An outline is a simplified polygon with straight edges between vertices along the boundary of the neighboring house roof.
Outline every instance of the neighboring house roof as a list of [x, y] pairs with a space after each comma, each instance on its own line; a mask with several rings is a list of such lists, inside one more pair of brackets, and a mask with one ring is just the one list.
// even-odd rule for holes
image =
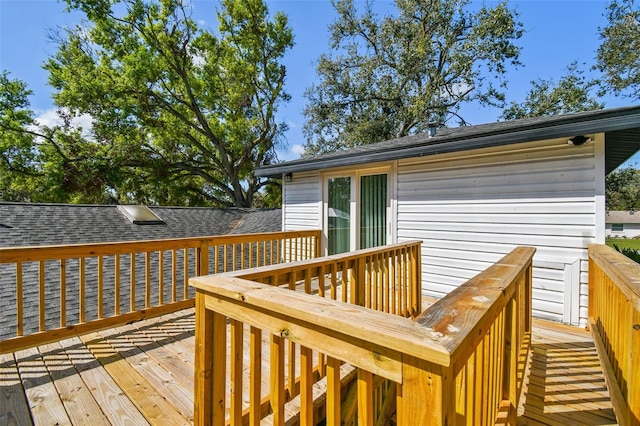
[[501, 146], [531, 141], [573, 136], [606, 132], [605, 155], [605, 173], [611, 172], [640, 149], [640, 105], [628, 107], [561, 115], [530, 118], [472, 126], [439, 129], [437, 134], [431, 138], [427, 133], [409, 136], [322, 155], [261, 167], [256, 170], [256, 176], [277, 176], [285, 173], [315, 170], [333, 167], [353, 165], [454, 152], [490, 147]]
[[640, 224], [640, 211], [608, 211], [605, 218], [606, 223], [627, 224], [633, 223], [636, 224]]
[[258, 210], [254, 209], [228, 208], [150, 207], [165, 223], [149, 225], [132, 223], [113, 205], [34, 204], [24, 203], [0, 203], [0, 247], [71, 244], [161, 239], [262, 232], [273, 232], [281, 230], [281, 209]]

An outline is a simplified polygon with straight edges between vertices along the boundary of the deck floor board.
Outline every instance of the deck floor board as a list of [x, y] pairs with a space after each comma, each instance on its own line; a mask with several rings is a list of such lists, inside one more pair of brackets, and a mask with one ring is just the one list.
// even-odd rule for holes
[[[82, 419], [89, 418], [104, 424], [190, 424], [193, 417], [194, 310], [190, 309], [81, 337], [64, 340], [58, 343], [0, 356], [0, 424], [49, 424], [54, 420], [62, 424], [83, 424]], [[520, 425], [603, 425], [616, 424], [615, 418], [594, 345], [589, 333], [580, 329], [534, 319], [532, 347], [517, 420]], [[268, 344], [263, 344], [263, 397], [268, 393]], [[296, 399], [287, 410], [292, 416], [295, 411]], [[246, 405], [249, 393], [245, 390], [242, 395]], [[244, 336], [247, 348], [249, 332], [245, 329]], [[318, 388], [313, 393], [319, 396]]]
[[617, 424], [596, 350], [590, 333], [579, 328], [543, 321], [535, 320], [532, 332], [532, 348], [529, 359], [529, 363], [518, 413], [518, 425], [608, 425]]

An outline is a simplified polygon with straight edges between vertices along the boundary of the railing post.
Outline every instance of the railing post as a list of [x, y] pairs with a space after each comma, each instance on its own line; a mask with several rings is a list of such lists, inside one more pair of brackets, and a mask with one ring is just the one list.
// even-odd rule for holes
[[203, 425], [220, 426], [225, 425], [226, 358], [226, 316], [207, 309], [205, 303], [206, 297], [205, 293], [196, 292], [195, 358], [194, 387], [194, 424], [199, 426]]
[[198, 262], [197, 275], [202, 276], [207, 275], [209, 270], [208, 266], [209, 260], [208, 249], [208, 245], [206, 241], [201, 241], [200, 246], [196, 249]]
[[321, 257], [321, 242], [322, 232], [319, 230], [317, 230], [313, 237], [314, 245], [314, 257], [317, 258]]
[[397, 393], [397, 417], [399, 426], [420, 425], [451, 425], [456, 423], [455, 414], [455, 379], [452, 366], [446, 367], [430, 363], [405, 354], [403, 358], [402, 384], [398, 384]]

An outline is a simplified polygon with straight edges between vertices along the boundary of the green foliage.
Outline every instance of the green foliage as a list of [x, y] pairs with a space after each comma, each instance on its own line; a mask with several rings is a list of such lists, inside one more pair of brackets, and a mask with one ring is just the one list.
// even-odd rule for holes
[[532, 87], [523, 103], [511, 103], [509, 107], [503, 111], [501, 118], [505, 120], [510, 120], [528, 117], [549, 116], [584, 111], [595, 110], [604, 108], [604, 104], [597, 101], [596, 97], [589, 92], [597, 85], [597, 81], [587, 79], [584, 75], [584, 71], [580, 70], [577, 63], [573, 62], [567, 69], [567, 73], [556, 82], [552, 79], [547, 80], [539, 79], [535, 81], [531, 81]]
[[606, 206], [607, 210], [640, 210], [640, 170], [634, 168], [629, 167], [617, 170], [606, 176]]
[[107, 176], [117, 171], [110, 162], [107, 151], [109, 147], [96, 142], [83, 139], [82, 130], [71, 125], [71, 117], [62, 111], [59, 113], [62, 124], [58, 126], [48, 127], [38, 125], [33, 116], [28, 99], [31, 93], [24, 82], [17, 79], [11, 80], [7, 72], [3, 72], [0, 76], [0, 156], [0, 199], [6, 201], [43, 202], [66, 202], [101, 203], [110, 201]]
[[[270, 18], [263, 0], [223, 0], [218, 16], [219, 27], [216, 33], [199, 28], [190, 16], [190, 8], [181, 0], [163, 0], [159, 3], [140, 0], [67, 0], [68, 8], [84, 12], [88, 22], [57, 34], [58, 51], [44, 66], [50, 73], [49, 82], [57, 90], [54, 96], [56, 104], [78, 114], [89, 114], [94, 120], [92, 149], [78, 146], [88, 157], [81, 170], [73, 171], [106, 180], [116, 200], [153, 204], [237, 206], [251, 206], [256, 195], [268, 182], [253, 176], [254, 167], [271, 163], [275, 157], [275, 147], [286, 126], [276, 122], [275, 114], [280, 103], [289, 99], [284, 90], [285, 69], [280, 61], [294, 41], [285, 16], [279, 13]], [[53, 173], [69, 173], [56, 168]]]
[[613, 244], [614, 249], [634, 261], [638, 263], [640, 263], [640, 250], [629, 248], [620, 247], [616, 244]]
[[312, 155], [394, 138], [425, 131], [431, 121], [443, 125], [450, 120], [465, 121], [458, 113], [462, 104], [476, 102], [480, 105], [503, 105], [506, 82], [506, 67], [508, 63], [518, 65], [519, 48], [513, 43], [523, 34], [517, 14], [502, 2], [493, 7], [483, 6], [478, 11], [472, 11], [468, 0], [442, 0], [427, 2], [416, 0], [396, 0], [397, 14], [380, 17], [372, 11], [372, 2], [367, 2], [361, 15], [357, 12], [353, 0], [334, 0], [333, 4], [339, 16], [331, 26], [331, 54], [321, 55], [317, 67], [319, 83], [307, 89], [308, 104], [305, 110], [307, 121], [304, 129], [307, 140], [306, 155]]
[[640, 4], [635, 0], [613, 0], [607, 7], [608, 26], [599, 29], [599, 33], [602, 43], [597, 52], [595, 68], [604, 74], [603, 93], [610, 90], [617, 94], [624, 94], [634, 99], [640, 100]]
[[26, 129], [33, 124], [32, 112], [29, 108], [28, 97], [31, 93], [27, 88], [25, 83], [19, 80], [10, 80], [8, 72], [3, 71], [0, 76], [0, 199], [11, 200], [23, 200], [29, 191], [29, 176], [37, 173], [35, 153], [30, 149], [34, 141], [34, 135], [26, 132], [16, 132], [12, 129]]

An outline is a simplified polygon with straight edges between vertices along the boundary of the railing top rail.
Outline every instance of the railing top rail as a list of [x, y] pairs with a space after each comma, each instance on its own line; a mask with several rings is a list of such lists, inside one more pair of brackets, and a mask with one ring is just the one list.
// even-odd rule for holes
[[[342, 341], [365, 341], [374, 347], [376, 353], [398, 359], [404, 353], [444, 366], [449, 366], [449, 353], [441, 344], [434, 340], [428, 330], [408, 318], [388, 314], [363, 307], [326, 298], [320, 298], [301, 292], [296, 292], [243, 279], [224, 274], [190, 278], [190, 283], [200, 291], [213, 295], [223, 303], [242, 305], [257, 313], [267, 313], [282, 319], [282, 324], [287, 328], [279, 330], [280, 334], [311, 348], [316, 349], [313, 341], [301, 340], [296, 334], [299, 325], [318, 331], [324, 335], [343, 336]], [[353, 363], [357, 365], [357, 360], [345, 360]], [[217, 306], [206, 306], [215, 311]]]
[[440, 343], [457, 359], [459, 350], [463, 352], [469, 348], [475, 347], [495, 318], [515, 292], [515, 285], [531, 264], [536, 249], [531, 247], [518, 247], [497, 262], [456, 289], [430, 307], [415, 319], [416, 322], [433, 331], [439, 338]]
[[420, 246], [423, 241], [416, 240], [406, 242], [390, 244], [385, 246], [359, 250], [352, 252], [332, 255], [319, 258], [289, 262], [285, 264], [276, 264], [244, 270], [232, 271], [223, 274], [231, 277], [240, 277], [249, 280], [255, 280], [266, 277], [271, 276], [276, 272], [283, 269], [289, 272], [305, 270], [311, 267], [320, 267], [337, 263], [347, 263], [372, 254], [380, 253], [382, 249], [387, 252]]
[[640, 311], [640, 265], [607, 245], [599, 244], [589, 244], [589, 258], [593, 261], [605, 272], [632, 303], [635, 309]]
[[20, 261], [33, 261], [58, 259], [62, 257], [85, 257], [129, 253], [137, 251], [152, 251], [199, 247], [202, 242], [215, 245], [252, 242], [276, 239], [284, 237], [292, 238], [319, 235], [320, 230], [311, 230], [309, 231], [284, 231], [247, 234], [232, 234], [209, 236], [189, 237], [170, 239], [146, 240], [58, 245], [11, 247], [0, 247], [0, 263], [14, 263]]

